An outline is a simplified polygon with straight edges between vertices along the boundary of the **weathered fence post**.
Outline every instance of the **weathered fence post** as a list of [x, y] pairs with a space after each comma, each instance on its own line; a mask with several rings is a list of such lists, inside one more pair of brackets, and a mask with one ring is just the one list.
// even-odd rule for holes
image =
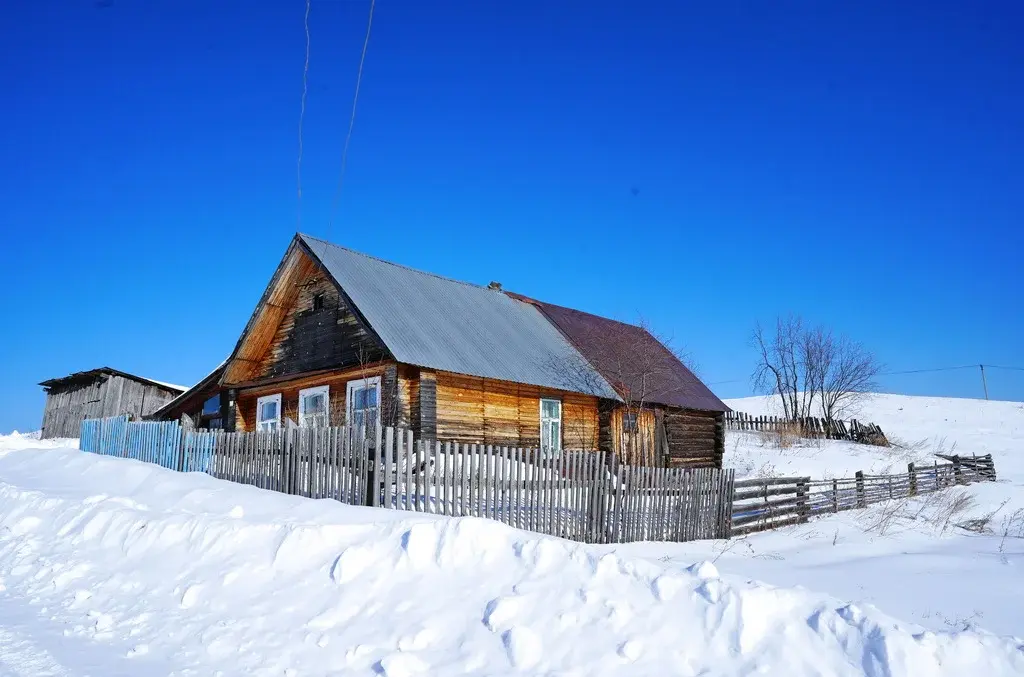
[[855, 474], [856, 491], [858, 508], [862, 508], [866, 506], [864, 491], [864, 476], [862, 471], [857, 471]]
[[959, 455], [953, 457], [954, 484], [965, 484], [963, 480], [962, 475], [961, 461]]
[[797, 513], [799, 517], [799, 521], [804, 523], [809, 521], [809, 510], [807, 493], [809, 478], [801, 478], [796, 485], [796, 493]]
[[909, 492], [909, 496], [915, 496], [917, 493], [917, 479], [915, 466], [916, 465], [912, 462], [908, 464]]
[[838, 485], [838, 480], [833, 478], [832, 483], [832, 496], [833, 512], [838, 514], [839, 510]]

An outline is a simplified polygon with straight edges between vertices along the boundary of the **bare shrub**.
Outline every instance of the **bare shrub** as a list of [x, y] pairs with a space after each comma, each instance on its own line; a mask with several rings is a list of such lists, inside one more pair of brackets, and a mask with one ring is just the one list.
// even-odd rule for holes
[[1006, 499], [995, 509], [981, 516], [963, 521], [956, 524], [957, 527], [971, 532], [981, 534], [991, 533], [990, 526], [996, 514], [1002, 510], [1010, 500]]
[[1010, 538], [1024, 538], [1024, 508], [1015, 511], [1009, 515], [1003, 518], [1000, 526], [1001, 538], [999, 549], [1000, 554], [1004, 553], [1006, 541]]
[[884, 501], [875, 505], [874, 510], [869, 511], [862, 525], [863, 532], [874, 533], [880, 536], [886, 535], [898, 522], [902, 518], [908, 517], [908, 505], [909, 499], [904, 498]]
[[788, 423], [778, 427], [773, 430], [763, 430], [757, 432], [760, 446], [781, 449], [788, 449], [798, 444], [801, 438], [801, 429], [799, 425], [794, 423]]
[[967, 489], [956, 489], [947, 491], [937, 492], [933, 495], [939, 498], [937, 502], [936, 509], [930, 520], [935, 525], [939, 528], [939, 533], [944, 534], [950, 527], [956, 523], [957, 518], [975, 506], [975, 499]]

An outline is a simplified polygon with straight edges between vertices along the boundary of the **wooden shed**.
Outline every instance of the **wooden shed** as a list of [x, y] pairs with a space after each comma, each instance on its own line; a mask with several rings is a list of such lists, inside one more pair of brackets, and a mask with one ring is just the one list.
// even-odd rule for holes
[[152, 413], [184, 392], [187, 388], [138, 376], [107, 367], [102, 367], [40, 382], [47, 395], [41, 431], [42, 438], [79, 437], [82, 420], [89, 418], [99, 418], [127, 414], [140, 418]]

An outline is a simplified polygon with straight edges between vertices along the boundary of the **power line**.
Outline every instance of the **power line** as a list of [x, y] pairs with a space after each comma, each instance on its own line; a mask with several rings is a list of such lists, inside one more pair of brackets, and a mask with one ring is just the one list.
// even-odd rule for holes
[[353, 131], [362, 76], [371, 31], [375, 0], [371, 0], [370, 4], [367, 28], [358, 69], [349, 124], [343, 146], [339, 178], [332, 204], [326, 240], [330, 240], [331, 229], [337, 210], [347, 166], [347, 160], [351, 138]]
[[311, 0], [306, 0], [304, 20], [305, 40], [305, 60], [303, 74], [303, 82], [298, 129], [297, 187], [297, 231], [301, 231], [302, 193], [302, 184], [301, 180], [303, 151], [303, 125], [308, 89], [308, 76], [310, 53], [310, 42], [309, 19]]
[[967, 365], [951, 367], [945, 367], [897, 371], [879, 372], [879, 375], [897, 375], [923, 373], [937, 372], [977, 368], [979, 364], [974, 364], [970, 365]]
[[[975, 369], [981, 367], [988, 369], [997, 369], [1017, 371], [1024, 371], [1024, 367], [1003, 366], [986, 364], [973, 364], [967, 365], [906, 370], [880, 372], [878, 376], [901, 375], [941, 372], [968, 369]], [[708, 386], [738, 383], [748, 380], [739, 378], [707, 383]]]

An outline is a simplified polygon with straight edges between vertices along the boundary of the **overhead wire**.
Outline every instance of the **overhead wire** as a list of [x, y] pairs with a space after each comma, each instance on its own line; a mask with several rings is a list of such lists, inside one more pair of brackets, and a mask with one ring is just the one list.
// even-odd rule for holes
[[329, 241], [333, 224], [339, 204], [346, 172], [349, 149], [355, 122], [358, 102], [363, 72], [372, 26], [375, 4], [375, 0], [371, 0], [365, 36], [358, 68], [348, 129], [343, 144], [339, 177], [332, 203], [329, 219], [326, 240]]
[[310, 42], [309, 19], [311, 4], [311, 0], [306, 0], [304, 19], [305, 43], [305, 58], [302, 82], [302, 93], [300, 107], [300, 114], [298, 126], [297, 186], [297, 219], [296, 230], [301, 232], [302, 212], [302, 170], [303, 148], [303, 127], [308, 91], [308, 76], [310, 56]]

